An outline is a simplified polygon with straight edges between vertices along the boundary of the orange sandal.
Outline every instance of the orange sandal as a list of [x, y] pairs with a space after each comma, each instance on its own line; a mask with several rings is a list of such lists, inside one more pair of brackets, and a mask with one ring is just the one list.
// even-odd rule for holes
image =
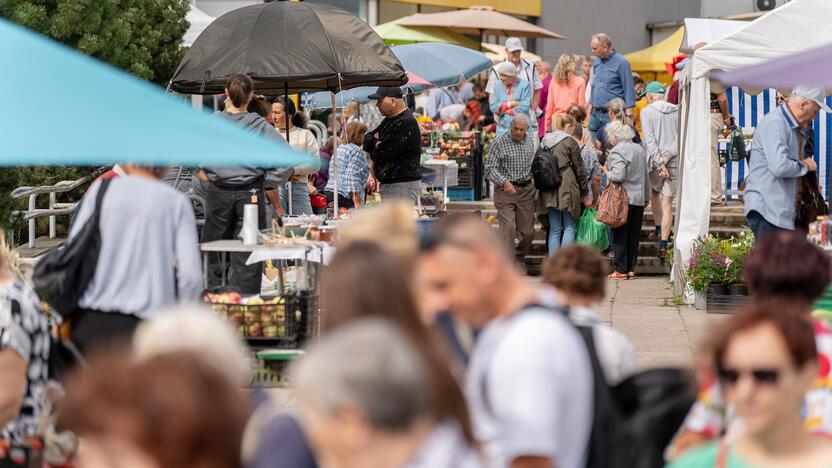
[[621, 280], [627, 280], [629, 279], [627, 275], [622, 273], [616, 272], [614, 272], [608, 275], [609, 280], [610, 279]]

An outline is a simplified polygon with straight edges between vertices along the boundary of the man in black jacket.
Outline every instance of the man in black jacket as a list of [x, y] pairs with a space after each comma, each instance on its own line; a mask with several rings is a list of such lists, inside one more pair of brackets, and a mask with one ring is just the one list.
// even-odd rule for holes
[[402, 89], [398, 87], [381, 87], [369, 98], [377, 100], [377, 106], [381, 114], [385, 117], [377, 127], [366, 134], [363, 143], [363, 149], [370, 154], [375, 176], [381, 185], [380, 190], [383, 202], [399, 198], [407, 200], [416, 205], [420, 191], [421, 171], [420, 161], [421, 153], [421, 135], [418, 123], [404, 102]]

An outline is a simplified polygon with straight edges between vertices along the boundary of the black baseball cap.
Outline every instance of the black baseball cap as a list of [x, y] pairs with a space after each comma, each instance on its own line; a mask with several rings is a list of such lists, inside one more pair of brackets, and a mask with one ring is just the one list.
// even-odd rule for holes
[[403, 98], [403, 90], [399, 87], [379, 87], [374, 93], [367, 97], [372, 100], [377, 100], [386, 97]]

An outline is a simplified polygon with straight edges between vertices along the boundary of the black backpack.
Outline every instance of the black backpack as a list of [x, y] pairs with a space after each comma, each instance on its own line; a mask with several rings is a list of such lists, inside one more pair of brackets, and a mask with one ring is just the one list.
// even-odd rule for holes
[[32, 280], [34, 288], [38, 295], [63, 317], [69, 317], [76, 308], [79, 300], [85, 291], [94, 274], [100, 250], [101, 240], [99, 225], [101, 204], [111, 179], [106, 179], [102, 181], [96, 196], [94, 212], [88, 221], [73, 238], [57, 248], [51, 250], [38, 260], [33, 272]]
[[562, 172], [570, 166], [560, 168], [556, 157], [552, 152], [553, 147], [547, 147], [545, 148], [540, 148], [533, 159], [531, 167], [531, 173], [534, 183], [536, 189], [540, 191], [555, 191], [559, 190], [563, 180]]
[[[637, 373], [612, 386], [608, 385], [596, 351], [592, 326], [576, 325], [567, 318], [577, 330], [586, 347], [591, 362], [593, 381], [593, 418], [587, 450], [586, 468], [660, 468], [665, 466], [664, 451], [680, 428], [696, 398], [696, 385], [693, 376], [686, 370], [674, 368], [656, 368]], [[487, 396], [486, 379], [482, 379], [481, 390], [486, 409], [489, 413], [494, 414]], [[558, 309], [538, 304], [532, 304], [523, 309], [542, 308], [569, 316], [569, 309]]]
[[696, 387], [694, 378], [688, 371], [676, 368], [659, 368], [646, 370], [633, 375], [613, 386], [608, 385], [596, 351], [592, 326], [576, 326], [587, 348], [593, 370], [594, 406], [593, 421], [587, 453], [586, 468], [660, 468], [665, 466], [664, 452], [684, 421], [696, 398]]

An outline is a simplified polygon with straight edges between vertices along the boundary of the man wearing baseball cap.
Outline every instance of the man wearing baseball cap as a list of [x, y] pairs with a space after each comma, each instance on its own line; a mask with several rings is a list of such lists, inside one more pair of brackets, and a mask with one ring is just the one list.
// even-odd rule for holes
[[383, 201], [398, 199], [404, 199], [416, 205], [420, 193], [421, 169], [420, 165], [421, 151], [421, 135], [419, 125], [412, 113], [405, 104], [401, 87], [380, 87], [369, 98], [377, 101], [377, 107], [384, 118], [378, 126], [366, 134], [363, 141], [363, 148], [370, 156], [373, 166], [373, 171], [380, 184], [380, 193]]
[[820, 109], [832, 113], [825, 101], [825, 92], [819, 88], [797, 87], [782, 105], [765, 116], [756, 127], [749, 159], [749, 169], [744, 196], [745, 214], [757, 241], [769, 234], [781, 230], [793, 230], [796, 212], [797, 180], [802, 176], [817, 169], [816, 162], [812, 158], [802, 159], [804, 140], [803, 127], [811, 124]]
[[[517, 79], [523, 80], [529, 83], [533, 92], [530, 107], [534, 113], [538, 106], [540, 99], [540, 94], [543, 84], [535, 65], [521, 58], [524, 47], [520, 39], [516, 37], [509, 37], [505, 43], [505, 50], [507, 58], [505, 63], [510, 63], [515, 66]], [[494, 68], [489, 75], [489, 79], [486, 86], [486, 91], [489, 95], [493, 94], [495, 84], [501, 79]], [[532, 127], [528, 130], [537, 135], [537, 122], [539, 115], [534, 114], [531, 119]]]

